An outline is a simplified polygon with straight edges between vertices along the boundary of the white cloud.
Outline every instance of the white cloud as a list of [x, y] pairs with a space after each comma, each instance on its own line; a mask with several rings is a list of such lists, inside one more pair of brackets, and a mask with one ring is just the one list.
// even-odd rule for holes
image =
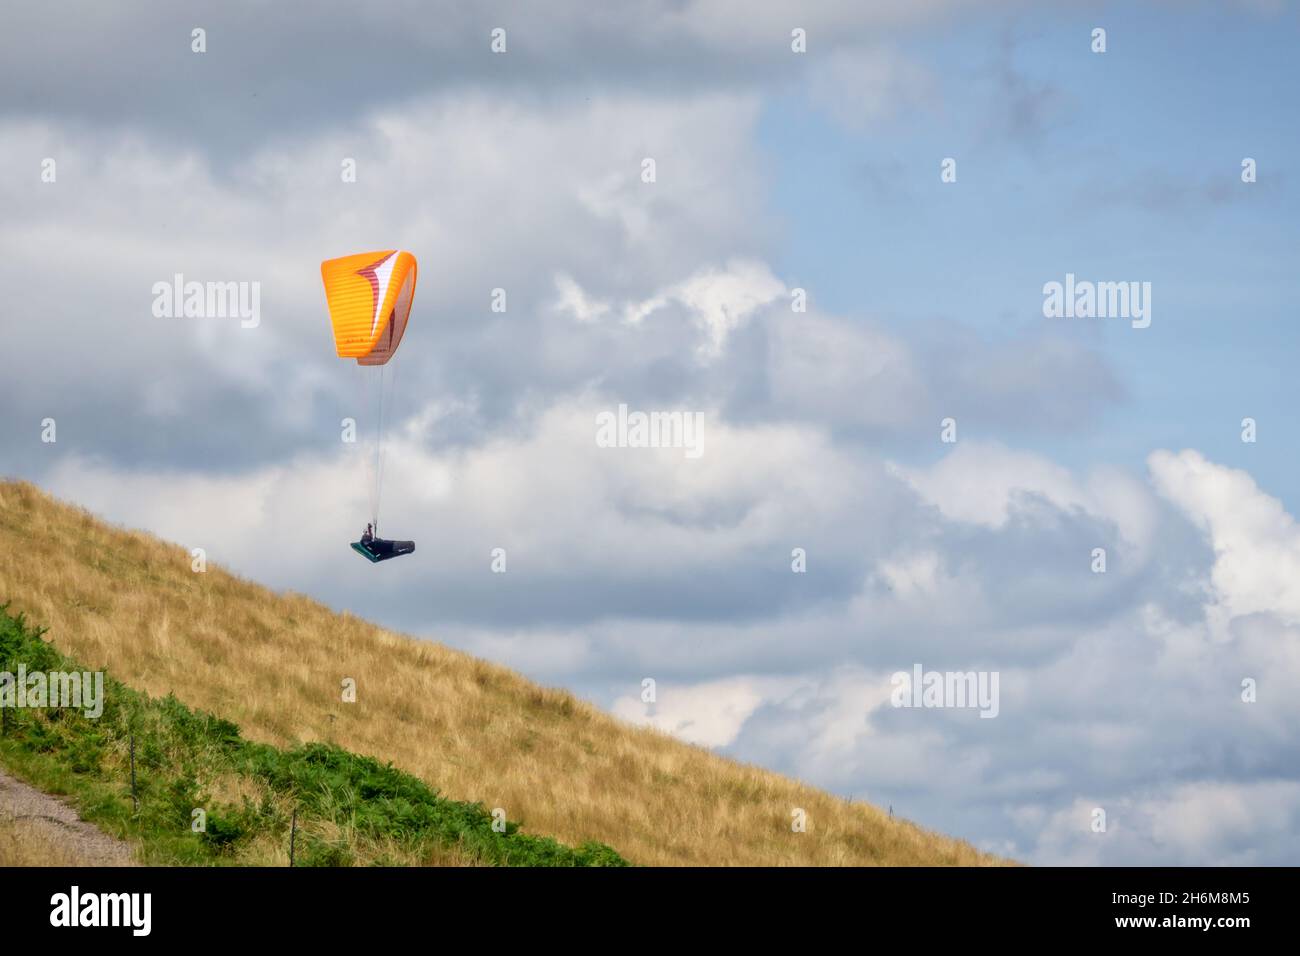
[[[563, 401], [543, 411], [528, 435], [500, 435], [469, 449], [430, 450], [417, 441], [422, 429], [443, 410], [437, 405], [413, 417], [411, 428], [387, 441], [381, 530], [453, 552], [466, 579], [480, 579], [491, 547], [507, 547], [511, 565], [527, 577], [544, 573], [568, 580], [586, 573], [631, 579], [731, 566], [756, 548], [788, 556], [787, 528], [820, 529], [838, 522], [832, 506], [859, 487], [853, 458], [840, 456], [819, 432], [791, 426], [731, 427], [714, 412], [705, 412], [704, 456], [689, 460], [677, 449], [598, 448], [594, 413], [608, 405], [592, 394]], [[254, 577], [306, 590], [318, 585], [368, 519], [371, 447], [363, 443], [335, 453], [302, 454], [289, 461], [229, 475], [179, 470], [157, 473], [71, 453], [52, 469], [46, 484], [55, 492], [119, 522], [152, 529], [168, 539], [209, 548], [210, 557]], [[291, 539], [299, 556], [290, 564], [265, 542]], [[835, 468], [791, 472], [791, 463], [837, 461]]]
[[811, 313], [797, 314], [785, 310], [772, 312], [768, 362], [774, 402], [779, 412], [822, 421], [876, 427], [895, 427], [915, 422], [928, 409], [929, 395], [909, 347], [902, 340], [864, 322], [852, 323]]
[[586, 323], [595, 321], [610, 311], [609, 302], [591, 298], [571, 276], [562, 274], [556, 276], [555, 281], [558, 297], [554, 306], [556, 310], [570, 315], [577, 321]]
[[1209, 536], [1216, 554], [1212, 578], [1221, 616], [1230, 618], [1258, 612], [1273, 613], [1293, 624], [1300, 623], [1300, 527], [1279, 501], [1261, 491], [1247, 472], [1211, 463], [1193, 449], [1176, 453], [1157, 451], [1147, 459], [1153, 481], [1159, 492], [1179, 506]]
[[673, 302], [682, 305], [706, 337], [696, 352], [702, 360], [709, 361], [721, 355], [729, 335], [748, 321], [758, 309], [772, 302], [785, 292], [785, 286], [761, 261], [735, 260], [720, 268], [704, 268], [682, 281], [643, 300], [627, 304], [624, 309], [625, 319], [634, 324], [641, 322]]
[[656, 687], [657, 699], [655, 703], [645, 703], [637, 696], [622, 696], [613, 701], [611, 710], [614, 715], [633, 723], [652, 726], [689, 742], [712, 747], [726, 746], [734, 740], [744, 723], [761, 703], [775, 682], [746, 677], [734, 678], [687, 686], [663, 684]]
[[[1137, 865], [1196, 866], [1207, 862], [1228, 866], [1275, 865], [1293, 857], [1300, 847], [1295, 831], [1300, 823], [1300, 783], [1276, 781], [1251, 782], [1203, 781], [1138, 794], [1081, 797], [1043, 817], [1041, 807], [1025, 806], [1012, 814], [1026, 829], [1037, 834], [1033, 847], [1026, 850], [1029, 859], [1051, 865]], [[1105, 810], [1105, 832], [1093, 830], [1094, 810]]]
[[890, 469], [906, 481], [922, 498], [951, 520], [996, 528], [1004, 527], [1014, 510], [1019, 496], [1038, 495], [1061, 510], [1077, 510], [1113, 522], [1126, 540], [1143, 552], [1149, 546], [1155, 523], [1153, 496], [1139, 481], [1116, 468], [1095, 468], [1083, 479], [1076, 478], [1069, 470], [1038, 454], [1009, 449], [997, 444], [963, 439], [945, 457], [928, 469], [892, 464]]

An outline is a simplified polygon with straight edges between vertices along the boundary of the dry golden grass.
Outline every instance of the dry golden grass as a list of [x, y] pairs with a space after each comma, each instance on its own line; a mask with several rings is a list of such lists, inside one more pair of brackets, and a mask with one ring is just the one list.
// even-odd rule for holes
[[[234, 720], [251, 739], [282, 745], [321, 739], [389, 762], [422, 778], [447, 796], [503, 808], [528, 831], [572, 843], [604, 841], [637, 865], [984, 865], [1002, 863], [966, 844], [889, 817], [873, 805], [849, 802], [772, 772], [734, 762], [649, 729], [628, 726], [562, 690], [543, 688], [506, 669], [439, 645], [389, 632], [297, 594], [277, 594], [211, 566], [202, 575], [191, 572], [188, 552], [148, 535], [111, 526], [80, 509], [58, 502], [27, 483], [0, 482], [0, 599], [49, 629], [49, 640], [88, 666], [109, 668], [117, 678], [157, 696], [173, 692], [184, 702]], [[357, 679], [358, 703], [341, 703], [341, 680]], [[791, 833], [791, 809], [807, 811], [808, 833]], [[413, 862], [462, 862], [451, 858]]]
[[106, 859], [103, 855], [90, 851], [69, 836], [65, 828], [58, 823], [40, 818], [25, 817], [17, 818], [0, 813], [0, 867], [70, 867], [135, 865], [128, 859]]

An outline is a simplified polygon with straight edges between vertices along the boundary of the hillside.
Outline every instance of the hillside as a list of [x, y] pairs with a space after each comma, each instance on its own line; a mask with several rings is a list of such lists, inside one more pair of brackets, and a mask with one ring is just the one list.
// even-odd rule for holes
[[[153, 865], [263, 865], [334, 866], [353, 865], [626, 866], [626, 862], [608, 847], [592, 841], [576, 849], [526, 832], [507, 819], [496, 820], [482, 804], [448, 799], [424, 782], [390, 765], [320, 742], [285, 748], [248, 741], [229, 720], [188, 708], [173, 696], [154, 699], [107, 676], [89, 699], [48, 701], [51, 706], [7, 706], [0, 714], [0, 760], [33, 783], [61, 795], [108, 835], [129, 839], [136, 858]], [[0, 604], [0, 674], [83, 674], [87, 669], [51, 645], [42, 632]], [[24, 681], [24, 703], [28, 686], [39, 695], [41, 685]]]
[[[729, 760], [654, 731], [625, 725], [564, 691], [540, 687], [510, 671], [428, 641], [397, 635], [297, 594], [278, 594], [211, 566], [202, 575], [191, 572], [188, 552], [143, 533], [116, 528], [25, 483], [0, 482], [0, 602], [47, 629], [46, 641], [84, 666], [107, 669], [113, 678], [156, 699], [167, 696], [236, 724], [247, 740], [286, 749], [319, 742], [396, 765], [449, 798], [502, 808], [528, 832], [575, 846], [598, 841], [639, 865], [979, 865], [1000, 863], [966, 844], [891, 818], [874, 806], [846, 801], [777, 774]], [[358, 680], [358, 703], [340, 702], [340, 682], [348, 676]], [[808, 811], [808, 833], [792, 833], [789, 820], [794, 806]]]

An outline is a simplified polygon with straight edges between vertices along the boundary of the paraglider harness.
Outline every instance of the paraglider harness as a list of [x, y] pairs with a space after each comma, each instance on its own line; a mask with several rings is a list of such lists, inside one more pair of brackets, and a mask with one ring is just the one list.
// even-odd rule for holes
[[382, 539], [374, 535], [373, 525], [368, 524], [365, 532], [359, 541], [351, 543], [351, 548], [374, 563], [415, 552], [415, 545], [413, 541], [395, 541]]

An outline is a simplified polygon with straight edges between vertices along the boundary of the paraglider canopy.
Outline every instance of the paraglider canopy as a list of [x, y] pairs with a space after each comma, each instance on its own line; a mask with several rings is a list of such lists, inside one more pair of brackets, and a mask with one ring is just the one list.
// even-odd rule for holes
[[405, 251], [390, 250], [346, 256], [325, 261], [321, 267], [337, 353], [340, 358], [355, 358], [360, 365], [384, 365], [394, 356], [401, 342], [410, 314], [418, 271], [415, 256]]

